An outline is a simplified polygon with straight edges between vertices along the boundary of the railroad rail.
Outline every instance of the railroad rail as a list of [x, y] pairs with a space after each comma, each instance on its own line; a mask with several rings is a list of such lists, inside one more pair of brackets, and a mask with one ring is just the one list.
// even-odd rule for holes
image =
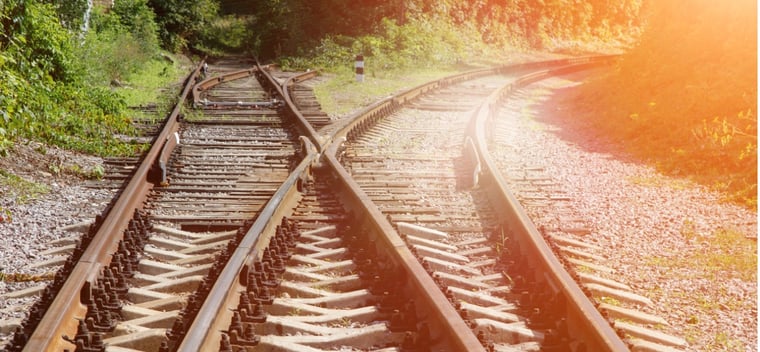
[[[514, 89], [537, 79], [608, 62], [609, 56], [533, 63], [477, 70], [430, 82], [376, 103], [335, 127], [313, 110], [304, 115], [292, 95], [298, 82], [313, 77], [311, 72], [289, 78], [281, 85], [270, 75], [269, 68], [247, 62], [216, 62], [204, 78], [199, 78], [200, 66], [189, 76], [180, 100], [120, 199], [84, 239], [91, 244], [73, 252], [68, 281], [61, 275], [57, 297], [39, 300], [53, 302], [18, 331], [7, 350], [147, 351], [248, 350], [310, 351], [341, 349], [422, 351], [547, 350], [629, 350], [627, 345], [563, 266], [502, 183], [498, 170], [488, 158], [484, 128], [496, 103]], [[370, 148], [379, 128], [413, 133], [425, 144], [423, 135], [434, 130], [392, 124], [406, 110], [469, 116], [457, 123], [460, 140], [451, 140], [447, 146], [454, 151], [431, 160], [429, 171], [413, 172], [405, 161], [425, 159], [409, 154], [399, 157], [395, 177], [379, 176], [376, 167], [387, 161], [360, 148]], [[415, 194], [421, 180], [433, 180], [423, 197], [443, 199], [453, 210], [424, 206]], [[480, 193], [473, 209], [451, 200], [458, 190], [474, 188]], [[193, 104], [202, 114], [187, 112], [180, 117], [181, 102], [192, 93]], [[454, 101], [465, 89], [473, 102]], [[452, 156], [462, 164], [448, 171]]]

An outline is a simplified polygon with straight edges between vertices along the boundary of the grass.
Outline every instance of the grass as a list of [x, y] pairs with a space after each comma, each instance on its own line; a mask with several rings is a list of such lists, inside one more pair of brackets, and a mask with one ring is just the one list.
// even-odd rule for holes
[[141, 70], [133, 74], [126, 78], [125, 86], [117, 89], [117, 90], [124, 98], [128, 106], [135, 106], [144, 105], [157, 102], [174, 102], [166, 96], [169, 95], [174, 96], [181, 87], [181, 82], [188, 73], [189, 63], [180, 62], [176, 57], [171, 60], [163, 58], [156, 58], [143, 65]]
[[664, 177], [660, 175], [654, 176], [634, 176], [628, 177], [628, 181], [633, 184], [638, 185], [650, 187], [665, 187], [676, 190], [683, 190], [688, 188], [690, 184], [687, 180], [681, 179], [676, 179]]
[[652, 256], [645, 261], [646, 265], [672, 269], [691, 268], [700, 268], [704, 276], [710, 278], [718, 277], [729, 278], [734, 278], [750, 282], [757, 281], [757, 242], [747, 238], [741, 232], [725, 229], [719, 229], [711, 237], [704, 237], [694, 232], [693, 225], [687, 221], [682, 228], [682, 234], [688, 243], [697, 240], [702, 240], [702, 247], [697, 250], [685, 251], [676, 255], [667, 257], [659, 256]]
[[329, 78], [315, 87], [314, 92], [324, 112], [332, 116], [343, 116], [392, 94], [436, 79], [462, 72], [464, 68], [451, 66], [446, 67], [430, 68], [415, 70], [395, 70], [384, 72], [379, 72], [372, 70], [365, 71], [364, 82], [356, 82], [355, 73], [347, 70], [323, 74]]
[[34, 282], [49, 281], [55, 279], [55, 272], [50, 272], [46, 273], [37, 275], [32, 274], [12, 273], [5, 273], [0, 270], [0, 281], [5, 282]]
[[[689, 243], [700, 241], [702, 247], [696, 250], [686, 251], [666, 257], [653, 255], [642, 264], [666, 270], [669, 278], [677, 280], [695, 280], [695, 269], [699, 269], [699, 279], [706, 279], [714, 282], [723, 281], [727, 278], [738, 279], [747, 282], [757, 282], [757, 242], [746, 238], [743, 234], [737, 231], [721, 229], [708, 237], [697, 234], [693, 224], [687, 221], [682, 225], [682, 234]], [[722, 286], [711, 291], [691, 290], [687, 292], [675, 291], [668, 294], [681, 300], [689, 300], [691, 307], [702, 312], [711, 312], [720, 311], [719, 315], [755, 309], [754, 300], [743, 300], [728, 291], [727, 287]], [[734, 351], [745, 351], [745, 343], [727, 332], [720, 331], [709, 337], [706, 346], [707, 350]], [[691, 315], [688, 319], [688, 326], [683, 332], [685, 339], [691, 342], [705, 339], [704, 325], [696, 315]], [[663, 294], [661, 288], [655, 286], [650, 293], [656, 296]]]
[[735, 231], [721, 229], [709, 240], [708, 248], [701, 251], [693, 253], [685, 258], [692, 263], [689, 264], [702, 268], [707, 272], [715, 276], [729, 277], [733, 277], [748, 281], [757, 281], [757, 242], [746, 238], [743, 234]]
[[615, 306], [620, 306], [622, 305], [620, 301], [614, 298], [605, 296], [602, 296], [600, 299], [601, 302]]
[[[720, 332], [715, 333], [710, 343], [705, 346], [707, 350], [714, 351], [744, 352], [749, 350], [744, 341], [737, 338], [733, 338], [725, 332], [720, 331]], [[692, 328], [690, 327], [684, 331], [684, 338], [688, 341], [692, 341], [696, 340], [701, 336], [705, 334], [705, 331], [699, 328]]]
[[4, 192], [2, 193], [8, 192], [11, 194], [11, 198], [15, 198], [16, 202], [20, 204], [24, 204], [32, 200], [38, 199], [42, 195], [46, 194], [51, 190], [48, 186], [26, 180], [16, 175], [0, 169], [0, 186]]
[[623, 147], [625, 152], [669, 175], [687, 178], [721, 192], [725, 200], [757, 210], [757, 3], [748, 1], [735, 1], [725, 4], [707, 0], [693, 0], [687, 8], [667, 2], [653, 4], [649, 26], [637, 47], [622, 56], [619, 63], [602, 76], [582, 85], [577, 96], [568, 96], [566, 103], [576, 109], [573, 117], [594, 128], [597, 135]]

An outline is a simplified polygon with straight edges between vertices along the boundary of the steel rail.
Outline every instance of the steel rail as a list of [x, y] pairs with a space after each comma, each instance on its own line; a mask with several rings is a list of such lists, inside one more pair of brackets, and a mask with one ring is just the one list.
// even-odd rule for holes
[[270, 71], [262, 69], [262, 72], [280, 96], [284, 99], [288, 113], [292, 115], [297, 122], [298, 129], [304, 133], [311, 141], [316, 148], [318, 153], [322, 153], [324, 149], [324, 143], [315, 129], [306, 119], [295, 105], [290, 97], [285, 85], [279, 84], [269, 72]]
[[309, 72], [302, 73], [289, 78], [279, 86], [279, 91], [282, 95], [288, 109], [296, 118], [301, 123], [310, 127], [305, 130], [309, 136], [309, 138], [316, 147], [318, 152], [321, 153], [324, 151], [324, 141], [299, 110], [293, 101], [292, 96], [291, 98], [289, 88], [291, 84], [296, 83], [316, 77], [318, 73], [317, 71], [307, 71]]
[[217, 76], [206, 78], [194, 85], [192, 90], [193, 102], [195, 104], [199, 104], [202, 92], [206, 91], [218, 85], [228, 81], [234, 80], [251, 76], [257, 72], [258, 68], [254, 66], [250, 68], [236, 71]]
[[[313, 142], [317, 136], [316, 132], [291, 102], [288, 106], [288, 113], [295, 117], [297, 129], [307, 132], [308, 136], [301, 136], [301, 150], [306, 154], [299, 164], [290, 174], [284, 183], [280, 185], [274, 195], [262, 209], [254, 222], [230, 257], [214, 283], [191, 325], [187, 329], [185, 337], [178, 345], [176, 351], [188, 352], [201, 350], [218, 349], [220, 336], [211, 329], [215, 324], [229, 321], [229, 315], [225, 310], [225, 303], [235, 298], [237, 291], [229, 289], [237, 282], [239, 276], [268, 243], [269, 238], [261, 234], [272, 232], [274, 226], [279, 223], [279, 219], [287, 212], [292, 200], [296, 197], [300, 183], [310, 175], [312, 165], [316, 162], [319, 156], [319, 152]], [[257, 62], [255, 68], [257, 72], [261, 72], [274, 90], [284, 98], [282, 88], [266, 69]], [[239, 70], [236, 76], [227, 78], [219, 82], [247, 77]], [[212, 78], [205, 89], [209, 89], [215, 85]]]
[[[356, 115], [353, 122], [340, 131], [322, 140], [289, 100], [286, 87], [288, 82], [281, 87], [274, 83], [275, 88], [285, 99], [291, 113], [296, 117], [298, 128], [307, 134], [302, 138], [302, 148], [307, 151], [307, 155], [267, 204], [238, 249], [234, 253], [216, 282], [187, 333], [178, 350], [193, 351], [208, 347], [215, 349], [214, 340], [208, 338], [209, 326], [223, 318], [216, 315], [225, 300], [221, 298], [230, 294], [230, 281], [235, 280], [250, 260], [251, 255], [255, 256], [263, 240], [261, 234], [273, 225], [271, 220], [284, 211], [284, 206], [295, 193], [300, 180], [308, 176], [311, 167], [325, 148], [330, 148], [324, 157], [325, 163], [337, 177], [342, 187], [348, 190], [349, 204], [365, 213], [364, 221], [379, 234], [384, 245], [396, 248], [394, 261], [406, 270], [414, 286], [419, 289], [425, 301], [439, 317], [448, 336], [455, 338], [457, 350], [468, 351], [483, 351], [483, 347], [453, 307], [447, 303], [444, 295], [408, 249], [390, 224], [338, 162], [336, 154], [343, 138], [354, 130], [366, 128], [368, 123], [372, 123], [428, 90], [501, 70], [534, 67], [541, 64], [550, 65], [546, 63], [513, 65], [495, 69], [484, 69], [457, 75], [421, 85], [371, 106], [362, 113]], [[168, 119], [164, 131], [172, 123], [174, 130], [168, 128], [157, 137], [156, 141], [165, 141], [168, 143], [154, 143], [145, 160], [157, 160], [166, 155], [166, 147], [176, 129], [179, 103]], [[222, 82], [249, 76], [260, 71], [272, 82], [276, 83], [266, 70], [257, 64], [256, 70], [243, 70], [205, 80], [193, 86], [206, 89]], [[96, 278], [101, 264], [95, 264], [99, 256], [92, 253], [89, 248], [81, 258], [92, 264], [86, 270], [77, 265], [73, 271], [91, 280]], [[140, 190], [147, 192], [152, 186], [147, 180], [151, 165], [142, 173], [143, 164], [133, 178], [144, 182], [131, 182], [125, 190], [126, 194]], [[200, 69], [200, 65], [188, 79], [180, 101], [183, 101]], [[115, 248], [121, 236], [113, 236], [112, 240], [99, 242], [98, 248]], [[65, 330], [48, 330], [43, 334], [53, 337], [64, 333], [71, 336], [77, 331], [75, 326], [73, 331]], [[128, 211], [129, 207], [123, 208], [129, 216], [144, 202], [144, 198], [127, 202], [133, 208]], [[109, 233], [123, 233], [116, 226], [116, 220], [112, 226], [109, 215], [101, 228], [110, 227]], [[68, 301], [71, 309], [80, 313], [84, 306], [70, 297]], [[53, 350], [47, 347], [30, 348], [29, 342], [24, 350], [34, 351]], [[121, 209], [120, 199], [114, 206], [114, 210]], [[85, 284], [83, 280], [76, 288], [80, 289]], [[560, 61], [551, 61], [556, 66]], [[49, 307], [46, 317], [51, 314]], [[142, 183], [132, 187], [132, 183]]]
[[[614, 56], [601, 56], [590, 58], [566, 59], [503, 66], [497, 69], [488, 69], [463, 74], [424, 84], [378, 102], [352, 116], [351, 122], [330, 137], [326, 153], [323, 157], [323, 163], [328, 165], [340, 183], [341, 187], [350, 189], [351, 198], [346, 202], [355, 209], [361, 209], [372, 216], [365, 218], [369, 225], [385, 235], [384, 242], [398, 250], [396, 261], [410, 273], [415, 285], [427, 295], [428, 300], [419, 302], [433, 307], [439, 318], [448, 320], [443, 329], [455, 339], [459, 351], [480, 351], [484, 349], [478, 341], [473, 342], [472, 330], [465, 324], [457, 312], [447, 303], [444, 295], [408, 249], [388, 220], [384, 217], [377, 207], [350, 176], [337, 159], [340, 146], [346, 138], [365, 131], [368, 127], [397, 109], [404, 103], [413, 99], [429, 89], [497, 71], [502, 72], [545, 67], [559, 67], [563, 68], [523, 76], [515, 82], [523, 85], [567, 71], [566, 65], [581, 64], [591, 65], [609, 60]], [[558, 282], [563, 291], [567, 293], [576, 308], [571, 308], [575, 314], [580, 314], [575, 320], [587, 322], [584, 330], [593, 342], [591, 350], [623, 351], [628, 350], [625, 344], [575, 283], [522, 210], [511, 229], [518, 231], [518, 235], [527, 236], [524, 241], [533, 243], [534, 248], [540, 248], [540, 258], [544, 266], [549, 267], [554, 281]], [[510, 213], [521, 211], [515, 209], [512, 204], [518, 204], [505, 188], [501, 188], [502, 196], [514, 200], [507, 204]], [[501, 96], [506, 89], [502, 89], [492, 94], [485, 104], [494, 105], [495, 96]], [[478, 154], [483, 155], [482, 143], [479, 139], [477, 145], [482, 147]], [[480, 131], [484, 132], [484, 122], [478, 125]], [[512, 92], [513, 85], [508, 85], [507, 92]], [[491, 166], [485, 173], [496, 169]]]
[[341, 143], [332, 143], [325, 154], [323, 162], [335, 176], [339, 188], [348, 196], [344, 201], [353, 211], [366, 215], [358, 217], [364, 219], [363, 223], [364, 227], [380, 235], [378, 244], [388, 251], [393, 262], [406, 273], [406, 277], [414, 288], [417, 296], [415, 300], [417, 306], [435, 314], [435, 319], [430, 323], [436, 323], [445, 336], [452, 342], [454, 351], [486, 351], [472, 330], [462, 318], [457, 310], [449, 302], [447, 298], [440, 288], [411, 251], [390, 222], [382, 213], [377, 206], [361, 188], [341, 164], [336, 155]]
[[509, 231], [514, 234], [531, 257], [538, 258], [544, 272], [549, 274], [544, 278], [550, 281], [550, 286], [570, 300], [567, 307], [574, 331], [583, 337], [589, 351], [629, 351], [627, 345], [602, 315], [578, 284], [569, 274], [530, 219], [523, 208], [509, 189], [505, 180], [488, 151], [486, 129], [489, 121], [498, 110], [498, 105], [519, 88], [540, 80], [550, 77], [595, 67], [609, 62], [612, 57], [598, 57], [591, 59], [586, 58], [570, 61], [569, 65], [526, 75], [492, 93], [484, 104], [476, 109], [471, 120], [472, 128], [469, 136], [474, 142], [480, 164], [480, 187], [499, 190], [496, 192], [487, 192], [496, 208], [501, 209], [499, 215], [503, 223], [507, 224]]
[[[309, 166], [319, 158], [322, 151], [314, 144], [309, 142], [320, 141], [319, 136], [294, 105], [287, 92], [287, 85], [295, 80], [313, 77], [315, 73], [307, 73], [288, 80], [278, 89], [278, 93], [282, 93], [290, 114], [294, 116], [299, 127], [309, 135], [302, 137], [302, 145], [312, 150], [277, 192], [276, 196], [270, 201], [245, 236], [240, 245], [222, 271], [203, 304], [195, 320], [188, 329], [183, 340], [179, 345], [177, 351], [187, 352], [219, 347], [218, 334], [208, 332], [214, 323], [229, 320], [228, 314], [223, 313], [223, 304], [229, 299], [234, 300], [235, 291], [230, 289], [248, 263], [252, 262], [269, 239], [261, 235], [266, 229], [270, 229], [279, 222], [277, 214], [284, 214], [289, 203], [286, 195], [292, 197], [297, 187], [297, 180], [308, 177], [310, 170]], [[453, 340], [456, 351], [486, 351], [472, 331], [460, 317], [455, 308], [448, 303], [445, 296], [382, 214], [341, 166], [337, 160], [328, 154], [329, 167], [338, 177], [337, 181], [350, 200], [349, 205], [365, 223], [367, 229], [381, 239], [382, 249], [390, 252], [395, 264], [404, 269], [415, 288], [420, 306], [436, 313], [438, 324], [444, 325], [445, 337]], [[433, 82], [416, 87], [417, 91], [409, 90], [399, 97], [404, 101], [439, 86], [440, 82]], [[471, 73], [461, 74], [448, 78], [448, 83], [467, 79], [473, 75], [489, 74], [493, 69], [486, 69]], [[273, 85], [276, 81], [262, 69]], [[332, 148], [337, 148], [339, 144], [332, 144]]]
[[203, 63], [202, 61], [199, 66], [189, 74], [185, 81], [185, 85], [176, 105], [168, 117], [161, 132], [156, 138], [143, 160], [150, 162], [143, 162], [135, 172], [133, 176], [102, 222], [94, 237], [85, 250], [66, 281], [28, 339], [23, 351], [35, 352], [68, 349], [72, 350], [76, 347], [63, 339], [61, 335], [74, 336], [77, 332], [77, 319], [83, 319], [88, 309], [81, 302], [80, 293], [87, 282], [94, 283], [101, 269], [109, 265], [112, 253], [116, 251], [119, 243], [135, 211], [141, 208], [149, 190], [154, 186], [149, 179], [150, 173], [154, 172], [155, 162], [164, 149], [165, 141], [169, 140], [178, 129], [178, 118], [181, 106], [190, 91]]
[[302, 149], [308, 153], [263, 208], [230, 257], [214, 283], [193, 322], [187, 330], [185, 337], [175, 351], [182, 352], [205, 351], [219, 348], [219, 334], [211, 329], [215, 324], [228, 322], [230, 314], [225, 314], [225, 303], [239, 294], [236, 290], [230, 290], [238, 279], [241, 272], [245, 272], [247, 267], [268, 242], [268, 238], [262, 237], [263, 233], [272, 231], [279, 221], [275, 222], [271, 220], [281, 218], [297, 191], [301, 180], [308, 175], [311, 166], [318, 156], [315, 148], [308, 139], [300, 136]]

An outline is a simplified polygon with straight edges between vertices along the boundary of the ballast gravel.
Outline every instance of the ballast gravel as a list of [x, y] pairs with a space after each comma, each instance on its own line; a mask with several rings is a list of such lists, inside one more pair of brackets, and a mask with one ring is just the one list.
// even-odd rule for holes
[[[650, 167], [628, 160], [602, 141], [595, 139], [586, 126], [573, 122], [572, 109], [560, 95], [581, 83], [585, 73], [543, 81], [524, 88], [502, 105], [497, 127], [493, 128], [494, 141], [490, 147], [507, 168], [503, 172], [506, 176], [525, 173], [524, 167], [539, 171], [554, 188], [557, 201], [526, 207], [537, 227], [547, 232], [556, 232], [599, 247], [595, 254], [607, 259], [603, 264], [616, 270], [611, 278], [630, 286], [638, 293], [652, 300], [651, 313], [663, 317], [670, 326], [654, 327], [687, 340], [687, 351], [757, 351], [757, 212], [722, 202], [720, 195], [687, 180], [662, 175]], [[740, 256], [718, 236], [727, 229], [737, 235], [738, 242], [755, 250]], [[733, 270], [730, 264], [735, 262], [744, 263], [744, 271]], [[516, 197], [530, 198], [529, 190], [520, 191], [518, 186]]]
[[[17, 180], [0, 182], [0, 274], [3, 278], [0, 282], [0, 328], [3, 321], [21, 320], [25, 318], [27, 309], [37, 300], [35, 296], [20, 298], [2, 298], [3, 294], [45, 284], [55, 273], [60, 266], [38, 266], [42, 262], [66, 255], [50, 255], [44, 254], [52, 242], [64, 239], [78, 239], [81, 235], [80, 230], [85, 229], [92, 220], [105, 209], [116, 192], [111, 189], [89, 187], [96, 181], [86, 180], [71, 170], [77, 170], [81, 174], [103, 163], [100, 158], [68, 152], [53, 148], [43, 149], [38, 143], [21, 143], [8, 156], [0, 159], [0, 167], [3, 171], [3, 175], [12, 174], [32, 183], [20, 187]], [[0, 347], [12, 336], [11, 332], [0, 329]], [[21, 189], [32, 190], [31, 193], [18, 191]]]
[[[684, 180], [663, 176], [651, 168], [600, 151], [604, 146], [573, 125], [564, 122], [573, 118], [551, 98], [561, 90], [575, 85], [580, 77], [550, 79], [525, 88], [507, 103], [501, 115], [506, 116], [519, 132], [510, 135], [509, 148], [505, 148], [519, 164], [542, 167], [561, 187], [560, 191], [573, 212], [562, 216], [582, 223], [590, 233], [567, 234], [603, 248], [600, 253], [616, 271], [616, 280], [628, 284], [655, 302], [654, 313], [665, 318], [670, 325], [664, 330], [687, 339], [689, 351], [755, 351], [757, 347], [757, 276], [745, 277], [729, 273], [711, 271], [688, 258], [702, 258], [717, 250], [711, 243], [720, 229], [734, 230], [749, 237], [757, 238], [757, 213], [737, 206], [720, 202], [720, 195]], [[101, 163], [100, 159], [52, 149], [42, 155], [33, 144], [21, 146], [8, 157], [0, 158], [0, 169], [50, 187], [48, 193], [22, 203], [8, 185], [0, 184], [0, 267], [5, 274], [24, 274], [43, 278], [58, 268], [31, 268], [33, 264], [52, 258], [44, 253], [50, 242], [63, 238], [78, 237], [80, 233], [60, 231], [61, 227], [90, 221], [104, 209], [114, 194], [112, 190], [87, 187], [81, 178], [67, 173], [55, 175], [49, 171], [50, 166], [78, 165], [84, 168]], [[33, 299], [0, 299], [0, 320], [21, 319], [25, 314], [23, 307], [32, 305]], [[0, 281], [0, 295], [39, 284], [32, 281], [16, 282]], [[556, 216], [538, 213], [532, 215], [537, 225], [555, 226]], [[0, 331], [0, 346], [11, 337]], [[714, 254], [718, 257], [733, 255], [727, 252]]]

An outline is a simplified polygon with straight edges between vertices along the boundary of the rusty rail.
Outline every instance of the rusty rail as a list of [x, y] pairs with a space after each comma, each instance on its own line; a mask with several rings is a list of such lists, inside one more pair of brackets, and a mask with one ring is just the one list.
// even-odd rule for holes
[[405, 276], [416, 292], [415, 302], [420, 307], [435, 314], [434, 322], [438, 324], [437, 329], [450, 339], [455, 351], [486, 351], [471, 329], [460, 316], [458, 312], [450, 303], [435, 281], [426, 271], [389, 221], [339, 162], [336, 156], [340, 143], [333, 143], [325, 154], [323, 162], [330, 170], [336, 178], [337, 186], [346, 196], [345, 203], [358, 214], [357, 218], [363, 219], [362, 226], [378, 235], [377, 245], [388, 251], [391, 259], [397, 266], [405, 271]]
[[[566, 59], [504, 66], [497, 69], [488, 69], [454, 76], [422, 85], [374, 104], [353, 116], [352, 122], [332, 136], [323, 162], [331, 168], [342, 188], [350, 189], [351, 198], [348, 202], [352, 207], [372, 215], [365, 218], [368, 227], [373, 227], [386, 236], [382, 239], [386, 245], [397, 248], [396, 257], [400, 266], [405, 268], [413, 279], [415, 286], [425, 292], [427, 300], [422, 303], [433, 307], [441, 319], [449, 319], [455, 321], [444, 324], [445, 331], [455, 337], [458, 351], [479, 351], [484, 349], [481, 345], [472, 341], [471, 330], [465, 325], [457, 324], [462, 320], [456, 311], [450, 313], [451, 307], [441, 299], [445, 299], [437, 286], [429, 286], [427, 274], [414, 257], [405, 251], [405, 245], [391, 225], [340, 164], [336, 157], [341, 143], [345, 140], [363, 132], [380, 119], [395, 111], [402, 104], [411, 100], [430, 89], [496, 71], [503, 72], [524, 69], [559, 66], [559, 68], [526, 75], [492, 94], [483, 106], [493, 107], [498, 99], [508, 94], [518, 87], [523, 86], [550, 76], [590, 67], [610, 61], [613, 56], [602, 56], [590, 58]], [[498, 194], [494, 194], [496, 207], [504, 210], [504, 220], [510, 224], [509, 228], [528, 245], [550, 275], [553, 286], [570, 298], [569, 310], [572, 321], [580, 323], [583, 336], [587, 336], [591, 350], [626, 351], [627, 347], [567, 272], [536, 229], [519, 204], [504, 185], [495, 180], [500, 176], [487, 155], [488, 150], [485, 146], [485, 122], [482, 116], [487, 109], [481, 107], [473, 120], [477, 117], [477, 133], [470, 133], [475, 147], [470, 150], [471, 155], [479, 156], [479, 160], [474, 166], [483, 169], [472, 176], [476, 183], [479, 175], [482, 184], [497, 183]]]
[[225, 265], [196, 316], [192, 324], [188, 329], [183, 340], [175, 350], [179, 352], [203, 351], [217, 349], [219, 345], [219, 334], [211, 328], [217, 324], [225, 324], [229, 322], [231, 314], [224, 304], [234, 299], [238, 294], [238, 290], [230, 289], [236, 283], [241, 272], [247, 272], [247, 268], [257, 258], [269, 241], [268, 237], [261, 234], [273, 232], [274, 228], [292, 203], [298, 190], [299, 184], [303, 178], [308, 177], [311, 165], [318, 156], [314, 147], [308, 139], [300, 136], [303, 150], [307, 153], [305, 157], [266, 204]]
[[541, 265], [543, 272], [548, 273], [544, 277], [557, 292], [568, 298], [567, 310], [575, 332], [583, 336], [589, 350], [598, 351], [627, 351], [629, 347], [625, 343], [596, 308], [589, 298], [566, 270], [509, 189], [497, 166], [490, 156], [487, 145], [487, 136], [486, 129], [488, 120], [492, 119], [497, 110], [498, 104], [519, 88], [546, 78], [598, 66], [609, 62], [610, 57], [600, 57], [592, 59], [584, 59], [568, 62], [569, 66], [552, 69], [527, 75], [491, 94], [485, 103], [478, 108], [473, 115], [472, 122], [473, 126], [470, 136], [475, 143], [481, 169], [480, 186], [498, 190], [498, 192], [487, 192], [495, 207], [502, 210], [499, 214], [503, 224], [518, 239], [529, 256], [542, 259], [535, 261]]
[[[574, 59], [513, 65], [467, 72], [421, 85], [379, 102], [352, 116], [352, 122], [336, 133], [326, 138], [321, 138], [295, 107], [287, 92], [287, 85], [316, 74], [310, 73], [293, 77], [280, 86], [262, 66], [207, 79], [193, 85], [201, 66], [188, 76], [180, 101], [168, 118], [164, 128], [145, 158], [154, 162], [142, 164], [124, 191], [125, 196], [117, 200], [110, 214], [72, 272], [61, 292], [79, 292], [87, 283], [96, 279], [101, 268], [109, 265], [111, 252], [115, 249], [134, 211], [140, 208], [152, 186], [149, 175], [156, 170], [156, 165], [165, 160], [176, 145], [175, 136], [180, 105], [192, 88], [193, 98], [197, 99], [202, 91], [226, 81], [250, 76], [259, 71], [269, 79], [277, 93], [281, 94], [300, 131], [304, 132], [301, 138], [305, 157], [268, 203], [226, 265], [177, 350], [188, 351], [218, 348], [217, 334], [210, 333], [215, 323], [229, 321], [222, 304], [236, 292], [228, 289], [266, 243], [263, 233], [270, 232], [295, 196], [299, 182], [308, 177], [318, 158], [324, 153], [320, 167], [326, 167], [336, 178], [337, 185], [345, 196], [346, 203], [355, 211], [365, 227], [378, 239], [377, 244], [390, 252], [392, 260], [405, 271], [410, 284], [415, 290], [418, 304], [437, 316], [437, 331], [443, 331], [459, 351], [484, 351], [483, 346], [405, 244], [394, 228], [338, 161], [337, 153], [345, 138], [361, 132], [376, 122], [427, 91], [460, 81], [507, 70], [565, 65], [575, 63]], [[505, 207], [509, 205], [508, 218], [517, 222], [511, 229], [524, 235], [551, 269], [552, 280], [576, 305], [574, 313], [581, 320], [590, 320], [584, 328], [600, 350], [625, 350], [625, 346], [564, 270], [514, 199], [491, 172], [496, 169], [488, 163], [484, 141], [483, 122], [497, 101], [515, 88], [509, 87], [496, 92], [478, 111], [474, 119], [480, 124], [473, 128], [475, 149], [480, 157], [483, 171], [480, 183], [494, 182], [502, 187]], [[76, 332], [76, 318], [85, 316], [86, 308], [75, 294], [58, 295], [25, 347], [24, 351], [44, 351], [72, 349], [73, 345], [61, 339], [61, 335], [73, 336]], [[513, 84], [524, 85], [562, 71], [553, 70], [538, 74], [525, 76]], [[165, 174], [159, 179], [165, 181]]]
[[194, 85], [192, 91], [192, 95], [194, 104], [198, 104], [200, 100], [200, 94], [216, 86], [225, 82], [238, 79], [252, 76], [258, 71], [259, 67], [253, 67], [248, 69], [240, 70], [218, 76], [208, 77]]
[[[296, 121], [297, 127], [302, 134], [309, 138], [317, 150], [318, 153], [322, 153], [324, 146], [323, 147], [324, 142], [314, 128], [300, 112], [293, 102], [286, 88], [292, 78], [281, 85], [272, 77], [268, 70], [262, 69], [264, 75], [277, 92], [284, 100], [287, 107], [287, 111]], [[304, 77], [313, 77], [317, 72], [300, 75], [303, 79], [307, 79]]]
[[[155, 163], [143, 162], [137, 170], [107, 215], [90, 243], [85, 250], [66, 281], [28, 339], [23, 351], [37, 352], [68, 349], [73, 351], [74, 345], [62, 339], [62, 335], [73, 336], [77, 333], [77, 319], [83, 319], [87, 309], [82, 303], [79, 294], [87, 283], [93, 284], [102, 268], [107, 267], [112, 259], [111, 255], [116, 249], [135, 211], [141, 207], [149, 191], [153, 186], [149, 178]], [[201, 67], [202, 63], [187, 77], [184, 88], [173, 110], [167, 118], [162, 130], [153, 143], [144, 160], [155, 161], [164, 149], [165, 144], [158, 141], [167, 141], [178, 129], [178, 118], [181, 106], [186, 98]]]

